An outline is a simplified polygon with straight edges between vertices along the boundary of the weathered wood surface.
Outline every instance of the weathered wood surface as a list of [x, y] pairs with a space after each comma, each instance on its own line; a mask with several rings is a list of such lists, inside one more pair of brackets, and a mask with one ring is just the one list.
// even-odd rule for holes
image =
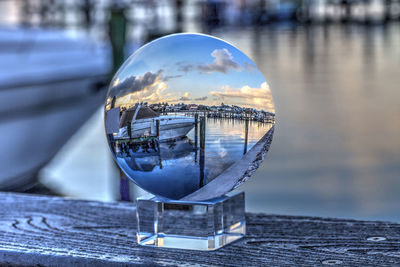
[[340, 264], [347, 266], [370, 266], [400, 265], [400, 224], [383, 222], [303, 217], [251, 214], [247, 215], [247, 237], [229, 246], [213, 252], [201, 252], [185, 250], [145, 248], [137, 245], [135, 235], [136, 227], [135, 208], [132, 203], [105, 203], [65, 199], [59, 197], [39, 196], [5, 193], [0, 193], [0, 265], [59, 266], [99, 266], [104, 265], [117, 266], [140, 265], [221, 265], [230, 266], [303, 265]]

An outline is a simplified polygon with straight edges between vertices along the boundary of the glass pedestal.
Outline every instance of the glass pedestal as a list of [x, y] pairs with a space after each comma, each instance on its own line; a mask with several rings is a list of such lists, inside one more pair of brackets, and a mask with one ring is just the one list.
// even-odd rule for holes
[[194, 202], [161, 199], [156, 197], [143, 197], [137, 199], [137, 221], [138, 225], [137, 240], [138, 244], [143, 246], [177, 248], [181, 249], [204, 250], [215, 250], [244, 237], [246, 230], [244, 193], [240, 192], [226, 195], [216, 199]]

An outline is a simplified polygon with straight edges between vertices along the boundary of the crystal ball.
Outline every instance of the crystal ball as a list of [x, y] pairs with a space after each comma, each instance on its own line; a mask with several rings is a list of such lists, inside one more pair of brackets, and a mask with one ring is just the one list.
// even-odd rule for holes
[[143, 46], [130, 56], [115, 75], [110, 83], [104, 108], [106, 133], [109, 145], [117, 164], [124, 173], [141, 188], [161, 198], [197, 201], [216, 198], [234, 189], [247, 180], [259, 166], [268, 150], [272, 140], [275, 118], [274, 104], [268, 83], [256, 65], [242, 52], [230, 44], [220, 39], [205, 34], [173, 34], [155, 40]]

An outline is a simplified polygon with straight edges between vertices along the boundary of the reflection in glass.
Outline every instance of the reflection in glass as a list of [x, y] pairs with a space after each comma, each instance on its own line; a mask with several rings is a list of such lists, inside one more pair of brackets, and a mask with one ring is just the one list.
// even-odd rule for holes
[[105, 105], [105, 117], [106, 131], [110, 146], [121, 169], [142, 188], [154, 194], [172, 199], [179, 199], [196, 191], [217, 177], [242, 158], [251, 148], [273, 128], [275, 114], [271, 94], [265, 79], [251, 60], [236, 48], [218, 39], [204, 35], [190, 34], [179, 34], [162, 38], [150, 43], [131, 56], [112, 80]]

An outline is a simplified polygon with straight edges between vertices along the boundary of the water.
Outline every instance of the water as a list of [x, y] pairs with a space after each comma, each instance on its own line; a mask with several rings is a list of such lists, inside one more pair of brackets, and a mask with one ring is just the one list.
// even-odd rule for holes
[[249, 122], [248, 139], [246, 147], [245, 144], [245, 120], [222, 118], [205, 118], [205, 144], [204, 155], [200, 150], [198, 140], [196, 146], [195, 127], [190, 131], [185, 138], [173, 141], [163, 142], [159, 144], [159, 151], [149, 149], [144, 151], [139, 148], [137, 152], [121, 153], [117, 154], [118, 163], [126, 172], [131, 177], [144, 189], [172, 199], [179, 199], [195, 191], [212, 180], [237, 161], [261, 139], [268, 131], [272, 126], [272, 124], [252, 121]]
[[[215, 31], [211, 33], [229, 41], [250, 56], [262, 70], [272, 90], [277, 114], [274, 139], [270, 150], [264, 162], [252, 178], [240, 188], [246, 191], [247, 210], [257, 212], [350, 218], [387, 220], [400, 222], [400, 101], [400, 29], [399, 24], [389, 24], [385, 26], [336, 25], [307, 27], [288, 25], [256, 29], [248, 28]], [[103, 126], [100, 110], [91, 121], [58, 156], [67, 155], [68, 160], [59, 161], [47, 167], [45, 180], [63, 193], [84, 198], [107, 200], [118, 199], [119, 180], [111, 175], [111, 171], [102, 169], [104, 165], [109, 166], [111, 161], [103, 132]], [[90, 138], [81, 138], [87, 135], [86, 131], [91, 133]], [[91, 152], [95, 145], [96, 153]]]
[[400, 29], [399, 24], [390, 24], [382, 27], [344, 26], [339, 25], [304, 27], [287, 25], [278, 28], [227, 30], [213, 33], [231, 42], [253, 58], [265, 75], [270, 85], [276, 105], [277, 122], [274, 140], [269, 154], [257, 173], [243, 188], [247, 194], [249, 210], [276, 213], [400, 221], [400, 104]]

